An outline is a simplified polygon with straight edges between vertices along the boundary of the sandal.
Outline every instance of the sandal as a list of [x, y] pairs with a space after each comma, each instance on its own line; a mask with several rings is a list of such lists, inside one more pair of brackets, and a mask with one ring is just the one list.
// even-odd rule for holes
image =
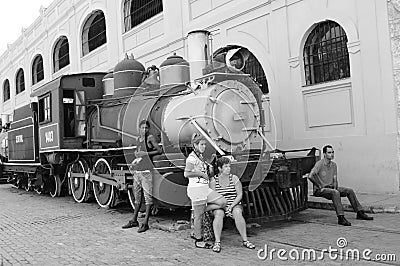
[[249, 249], [255, 249], [255, 245], [254, 244], [247, 240], [248, 241], [243, 241], [243, 246]]
[[219, 253], [221, 250], [221, 246], [220, 242], [215, 242], [215, 243], [212, 249], [214, 250], [212, 251]]
[[212, 247], [212, 245], [204, 241], [203, 238], [199, 238], [201, 239], [196, 239], [195, 242], [195, 247], [198, 248], [211, 249]]

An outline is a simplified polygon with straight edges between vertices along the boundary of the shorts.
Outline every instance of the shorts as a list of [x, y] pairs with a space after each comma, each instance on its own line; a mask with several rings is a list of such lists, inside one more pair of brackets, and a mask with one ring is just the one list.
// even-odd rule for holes
[[143, 188], [143, 192], [145, 200], [145, 205], [149, 205], [153, 204], [152, 192], [153, 186], [152, 177], [152, 173], [149, 171], [134, 171], [133, 178], [133, 191], [135, 199], [135, 204], [140, 204], [142, 195], [141, 191]]
[[188, 186], [187, 189], [187, 194], [190, 199], [191, 199], [192, 203], [192, 205], [199, 205], [206, 204], [208, 195], [213, 191], [209, 186], [208, 184], [203, 184], [199, 183], [194, 186]]

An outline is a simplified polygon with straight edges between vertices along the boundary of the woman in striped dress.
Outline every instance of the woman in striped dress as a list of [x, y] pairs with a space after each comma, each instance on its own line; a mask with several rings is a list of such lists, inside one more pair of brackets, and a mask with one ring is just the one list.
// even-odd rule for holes
[[224, 216], [231, 217], [234, 219], [236, 227], [242, 237], [242, 241], [243, 246], [250, 249], [254, 249], [256, 246], [247, 240], [246, 224], [243, 215], [243, 209], [241, 203], [243, 193], [242, 190], [242, 185], [238, 177], [230, 173], [231, 169], [230, 162], [230, 158], [222, 157], [217, 160], [217, 166], [219, 174], [213, 177], [210, 182], [210, 187], [226, 198], [227, 202], [225, 210], [219, 209], [214, 210], [214, 217], [213, 226], [215, 237], [215, 243], [213, 249], [216, 252], [220, 252], [221, 248], [220, 240], [223, 224], [223, 220]]

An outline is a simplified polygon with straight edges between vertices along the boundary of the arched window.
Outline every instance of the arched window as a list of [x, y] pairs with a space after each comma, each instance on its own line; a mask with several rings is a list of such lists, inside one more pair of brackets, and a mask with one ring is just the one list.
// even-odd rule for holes
[[44, 78], [43, 59], [41, 55], [37, 55], [34, 60], [32, 66], [32, 85], [33, 85], [44, 79]]
[[24, 91], [25, 89], [25, 87], [24, 72], [22, 68], [20, 68], [17, 73], [16, 78], [16, 94], [18, 94]]
[[260, 87], [260, 88], [264, 94], [268, 94], [269, 92], [268, 84], [266, 75], [260, 63], [256, 57], [247, 49], [243, 47], [235, 45], [229, 45], [216, 51], [213, 56], [214, 60], [219, 63], [213, 64], [217, 67], [220, 63], [223, 68], [227, 63], [231, 67], [241, 71], [246, 74], [249, 74]]
[[162, 0], [124, 0], [124, 22], [125, 32], [156, 15], [164, 10], [163, 9]]
[[62, 36], [57, 42], [54, 49], [53, 58], [53, 71], [56, 72], [61, 69], [68, 65], [69, 65], [70, 61], [69, 56], [69, 46], [68, 39], [64, 36]]
[[106, 43], [106, 27], [105, 18], [103, 12], [99, 10], [97, 10], [90, 16], [84, 25], [82, 35], [82, 49], [83, 55], [85, 55], [97, 48]]
[[10, 84], [8, 79], [6, 79], [3, 84], [3, 101], [5, 102], [10, 99]]
[[318, 24], [309, 35], [305, 43], [303, 56], [306, 85], [309, 85], [346, 78], [350, 77], [350, 71], [349, 58], [347, 46], [347, 37], [345, 32], [340, 25], [333, 21], [326, 21]]

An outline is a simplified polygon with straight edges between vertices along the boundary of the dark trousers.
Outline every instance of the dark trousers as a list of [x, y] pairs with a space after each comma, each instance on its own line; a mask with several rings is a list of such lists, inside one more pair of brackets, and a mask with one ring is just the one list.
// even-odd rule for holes
[[341, 197], [347, 197], [349, 200], [355, 212], [362, 210], [362, 207], [357, 198], [354, 192], [351, 188], [342, 187], [338, 187], [338, 189], [337, 190], [330, 188], [325, 188], [319, 189], [314, 192], [314, 196], [320, 197], [324, 197], [325, 198], [333, 201], [333, 204], [335, 208], [337, 215], [344, 215], [344, 211], [343, 206], [341, 202]]

